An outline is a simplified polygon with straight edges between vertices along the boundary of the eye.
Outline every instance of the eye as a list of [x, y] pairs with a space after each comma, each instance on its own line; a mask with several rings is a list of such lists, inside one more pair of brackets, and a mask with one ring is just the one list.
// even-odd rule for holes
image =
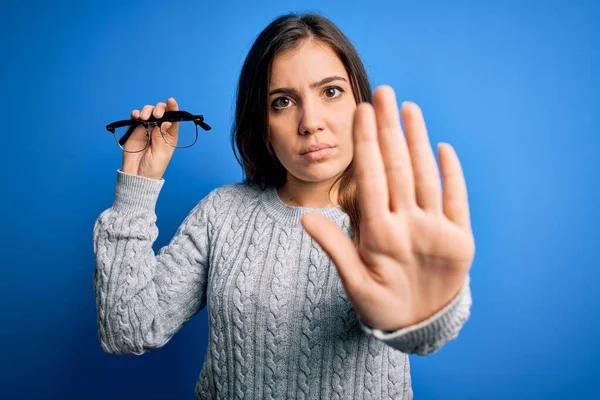
[[[339, 97], [344, 91], [343, 89], [337, 86], [330, 86], [326, 88], [325, 87], [325, 91], [326, 97], [331, 98], [331, 99]], [[339, 90], [339, 95], [335, 95], [337, 90], [338, 92]]]
[[288, 108], [292, 103], [292, 102], [289, 98], [285, 97], [279, 97], [272, 102], [272, 107], [279, 110], [282, 109]]

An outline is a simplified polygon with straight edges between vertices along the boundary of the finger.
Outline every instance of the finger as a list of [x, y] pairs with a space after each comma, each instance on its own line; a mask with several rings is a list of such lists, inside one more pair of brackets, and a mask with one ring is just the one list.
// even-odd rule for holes
[[401, 108], [401, 112], [405, 127], [406, 137], [410, 153], [414, 176], [416, 201], [424, 210], [437, 211], [442, 212], [441, 183], [436, 161], [430, 143], [422, 111], [417, 104], [410, 102], [405, 102]]
[[319, 244], [332, 260], [337, 267], [341, 279], [350, 294], [354, 293], [362, 287], [369, 277], [368, 271], [351, 240], [335, 223], [324, 216], [316, 213], [307, 213], [301, 218], [301, 222], [304, 228], [315, 241]]
[[170, 111], [177, 111], [179, 110], [178, 105], [176, 101], [173, 97], [170, 97], [167, 101], [167, 110]]
[[471, 229], [470, 215], [466, 183], [460, 161], [453, 147], [447, 143], [440, 143], [438, 146], [438, 151], [440, 162], [440, 166], [444, 183], [443, 198], [443, 202], [444, 214], [452, 221], [461, 227], [470, 231]]
[[[150, 146], [153, 150], [162, 149], [166, 146], [168, 146], [163, 140], [159, 128], [155, 126], [149, 126], [147, 131], [150, 135]], [[154, 112], [156, 107], [152, 105], [145, 105], [142, 109], [140, 115], [140, 120], [147, 121]]]
[[[166, 109], [167, 105], [163, 102], [158, 102], [154, 108], [152, 114], [156, 118], [162, 118]], [[169, 127], [165, 125], [169, 123], [164, 121], [159, 127], [153, 128], [153, 134], [157, 140], [161, 140], [164, 133], [160, 131], [165, 130]], [[166, 139], [169, 140], [169, 138]], [[171, 141], [168, 142], [171, 143]]]
[[[133, 151], [133, 150], [141, 148], [145, 146], [147, 141], [147, 133], [145, 127], [139, 124], [132, 132], [126, 134], [127, 138], [118, 138], [126, 141], [122, 144], [125, 150]], [[131, 111], [130, 119], [137, 120], [140, 116], [140, 111], [136, 109]], [[125, 152], [123, 157], [129, 160], [136, 158], [136, 155], [129, 155]], [[128, 133], [131, 126], [131, 124], [127, 130]]]
[[140, 119], [145, 120], [147, 120], [150, 116], [154, 107], [151, 105], [145, 105], [142, 109], [141, 113], [140, 114]]
[[366, 221], [376, 221], [385, 216], [389, 211], [389, 196], [383, 162], [377, 138], [375, 115], [373, 108], [370, 103], [360, 103], [355, 111], [353, 127], [354, 155], [353, 159], [361, 216]]
[[[177, 122], [173, 122], [175, 123], [165, 123], [168, 125], [165, 125], [164, 130], [165, 128], [167, 132], [175, 141], [177, 138], [179, 123]], [[166, 107], [167, 111], [178, 111], [179, 109], [178, 105], [176, 101], [173, 97], [171, 97], [167, 100]]]
[[390, 86], [382, 86], [376, 89], [373, 96], [379, 142], [385, 168], [389, 192], [390, 208], [392, 212], [402, 208], [408, 208], [415, 205], [414, 186], [414, 181], [409, 152], [400, 122], [400, 117], [394, 91]]
[[153, 112], [153, 116], [156, 118], [160, 118], [163, 116], [166, 109], [166, 105], [164, 102], [160, 102], [155, 105]]

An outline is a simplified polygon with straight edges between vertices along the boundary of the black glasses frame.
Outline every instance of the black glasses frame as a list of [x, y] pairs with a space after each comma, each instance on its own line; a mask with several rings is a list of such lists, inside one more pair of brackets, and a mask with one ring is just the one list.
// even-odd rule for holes
[[[194, 115], [185, 111], [166, 111], [161, 118], [157, 118], [152, 115], [146, 120], [136, 119], [121, 120], [111, 123], [106, 126], [107, 131], [114, 135], [117, 128], [129, 126], [126, 132], [121, 139], [117, 141], [120, 147], [124, 150], [124, 145], [136, 128], [142, 125], [148, 132], [149, 127], [159, 126], [164, 122], [176, 122], [193, 121], [196, 127], [196, 139], [197, 137], [197, 127], [199, 126], [206, 131], [211, 130], [211, 127], [205, 123], [203, 115]], [[139, 151], [143, 151], [147, 146], [146, 147]], [[170, 145], [166, 139], [164, 140]]]

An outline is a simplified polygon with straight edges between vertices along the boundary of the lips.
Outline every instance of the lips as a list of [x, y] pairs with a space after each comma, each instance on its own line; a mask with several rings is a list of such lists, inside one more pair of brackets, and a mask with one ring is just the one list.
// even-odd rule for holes
[[307, 153], [314, 152], [327, 148], [331, 148], [334, 147], [330, 145], [325, 143], [319, 143], [311, 145], [300, 152], [300, 155], [303, 155]]

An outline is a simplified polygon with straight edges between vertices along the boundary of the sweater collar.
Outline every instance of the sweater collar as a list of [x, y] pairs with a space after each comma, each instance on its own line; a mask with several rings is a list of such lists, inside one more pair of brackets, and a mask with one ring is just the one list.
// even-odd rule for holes
[[312, 212], [321, 214], [336, 222], [341, 223], [344, 219], [349, 217], [343, 210], [340, 205], [322, 208], [316, 208], [292, 206], [286, 204], [280, 199], [276, 186], [270, 186], [265, 189], [261, 196], [261, 201], [267, 213], [275, 220], [286, 225], [300, 225], [302, 216], [307, 213]]

